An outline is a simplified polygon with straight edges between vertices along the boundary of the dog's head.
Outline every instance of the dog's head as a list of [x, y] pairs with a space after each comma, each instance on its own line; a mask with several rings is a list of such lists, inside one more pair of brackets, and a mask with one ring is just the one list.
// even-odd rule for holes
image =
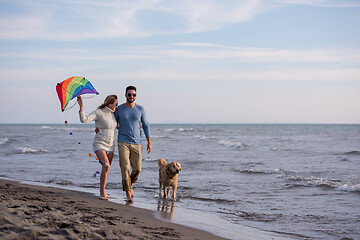
[[172, 162], [168, 164], [168, 169], [171, 173], [175, 175], [176, 174], [180, 173], [181, 169], [181, 166], [179, 162], [175, 161]]

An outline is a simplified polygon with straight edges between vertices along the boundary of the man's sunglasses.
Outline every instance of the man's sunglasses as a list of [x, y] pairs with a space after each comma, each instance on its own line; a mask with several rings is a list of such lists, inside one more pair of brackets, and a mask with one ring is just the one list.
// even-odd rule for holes
[[134, 96], [132, 97], [136, 97], [136, 94], [134, 94], [128, 93], [127, 96], [129, 97]]

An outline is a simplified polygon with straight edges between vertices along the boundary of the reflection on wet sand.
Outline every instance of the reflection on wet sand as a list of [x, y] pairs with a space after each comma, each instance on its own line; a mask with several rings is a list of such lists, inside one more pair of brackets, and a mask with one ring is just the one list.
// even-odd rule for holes
[[158, 206], [157, 210], [163, 213], [163, 214], [167, 219], [172, 220], [173, 215], [175, 207], [175, 203], [174, 201], [170, 201], [166, 199], [159, 199], [158, 202]]

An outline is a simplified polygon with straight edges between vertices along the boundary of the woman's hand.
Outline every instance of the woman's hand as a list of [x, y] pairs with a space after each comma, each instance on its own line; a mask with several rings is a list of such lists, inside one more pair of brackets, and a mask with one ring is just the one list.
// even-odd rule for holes
[[80, 111], [83, 111], [83, 101], [81, 96], [78, 96], [77, 99], [77, 101], [80, 107]]

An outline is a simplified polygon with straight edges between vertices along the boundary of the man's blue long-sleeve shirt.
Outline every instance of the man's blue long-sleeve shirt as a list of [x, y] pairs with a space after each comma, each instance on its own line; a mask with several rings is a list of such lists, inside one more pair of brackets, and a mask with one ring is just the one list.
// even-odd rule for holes
[[150, 137], [150, 133], [149, 124], [147, 120], [145, 112], [143, 107], [137, 104], [136, 103], [135, 107], [129, 108], [123, 104], [119, 105], [114, 113], [116, 119], [119, 125], [118, 138], [118, 142], [124, 142], [134, 144], [142, 144], [142, 139], [141, 128], [143, 128], [146, 138]]

